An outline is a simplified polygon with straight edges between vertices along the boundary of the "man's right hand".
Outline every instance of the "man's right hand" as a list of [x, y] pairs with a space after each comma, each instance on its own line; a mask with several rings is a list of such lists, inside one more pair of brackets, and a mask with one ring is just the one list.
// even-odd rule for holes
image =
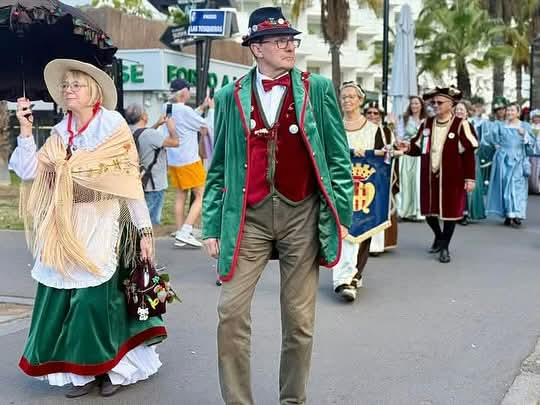
[[20, 135], [23, 137], [28, 137], [32, 136], [33, 116], [31, 110], [31, 102], [26, 98], [22, 97], [17, 99], [17, 110], [16, 115], [20, 125]]
[[219, 255], [220, 245], [220, 240], [216, 238], [208, 238], [210, 239], [205, 239], [203, 242], [206, 250], [209, 255], [214, 259], [218, 259]]

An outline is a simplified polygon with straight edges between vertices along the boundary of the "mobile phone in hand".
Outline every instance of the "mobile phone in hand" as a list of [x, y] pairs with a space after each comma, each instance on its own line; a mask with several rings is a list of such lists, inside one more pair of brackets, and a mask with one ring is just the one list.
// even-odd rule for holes
[[214, 97], [214, 90], [215, 90], [214, 88], [210, 88], [209, 91], [209, 98], [213, 99]]
[[166, 107], [166, 118], [170, 118], [172, 115], [172, 104], [167, 104]]

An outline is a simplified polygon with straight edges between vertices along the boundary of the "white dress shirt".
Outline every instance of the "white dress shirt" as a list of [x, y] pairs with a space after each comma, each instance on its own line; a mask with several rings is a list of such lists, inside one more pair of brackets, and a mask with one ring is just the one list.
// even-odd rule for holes
[[[272, 126], [278, 118], [280, 104], [287, 88], [286, 86], [278, 85], [274, 86], [270, 91], [266, 92], [263, 87], [262, 80], [275, 80], [264, 75], [257, 69], [256, 78], [256, 88], [264, 115], [269, 125]], [[274, 79], [290, 74], [288, 72]]]

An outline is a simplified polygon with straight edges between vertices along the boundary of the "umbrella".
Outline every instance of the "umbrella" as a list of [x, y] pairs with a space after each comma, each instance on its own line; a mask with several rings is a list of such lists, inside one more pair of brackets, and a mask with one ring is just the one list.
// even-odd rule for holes
[[100, 68], [111, 64], [116, 49], [101, 28], [80, 10], [55, 0], [0, 0], [0, 100], [14, 101], [24, 95], [29, 99], [51, 101], [43, 79], [43, 69], [48, 62], [57, 58], [71, 58], [90, 63]]
[[417, 95], [417, 77], [415, 49], [414, 45], [415, 29], [410, 8], [408, 4], [404, 4], [401, 9], [397, 25], [396, 42], [394, 50], [391, 79], [389, 95], [393, 96], [392, 105], [392, 113], [397, 117], [401, 116], [407, 108], [410, 96]]

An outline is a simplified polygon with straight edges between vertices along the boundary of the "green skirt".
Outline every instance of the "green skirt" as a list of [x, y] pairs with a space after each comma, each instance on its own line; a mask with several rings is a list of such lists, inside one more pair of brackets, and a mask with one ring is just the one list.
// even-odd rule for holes
[[80, 375], [94, 376], [106, 373], [116, 366], [126, 353], [143, 343], [148, 345], [160, 342], [168, 336], [161, 317], [152, 317], [144, 322], [127, 316], [126, 300], [121, 282], [126, 277], [126, 271], [120, 267], [110, 280], [98, 286], [78, 289], [57, 289], [38, 284], [29, 335], [19, 366], [29, 376], [42, 376], [54, 373], [72, 373]]

